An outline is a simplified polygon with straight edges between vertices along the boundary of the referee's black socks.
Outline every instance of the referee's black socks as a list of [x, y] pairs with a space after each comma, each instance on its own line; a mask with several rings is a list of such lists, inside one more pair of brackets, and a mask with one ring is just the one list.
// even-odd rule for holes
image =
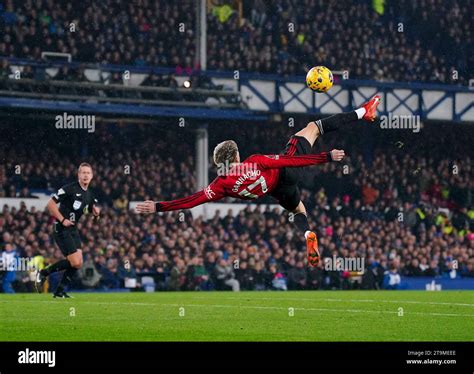
[[69, 267], [64, 273], [60, 283], [59, 284], [55, 292], [56, 293], [60, 293], [64, 291], [71, 283], [77, 271], [77, 269], [73, 267]]
[[67, 259], [63, 259], [49, 266], [42, 270], [41, 269], [41, 274], [44, 276], [49, 276], [50, 274], [70, 268], [70, 264], [68, 260]]

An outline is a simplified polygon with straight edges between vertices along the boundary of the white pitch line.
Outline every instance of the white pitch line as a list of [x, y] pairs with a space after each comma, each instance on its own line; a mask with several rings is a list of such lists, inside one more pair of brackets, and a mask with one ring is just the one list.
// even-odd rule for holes
[[[261, 310], [283, 310], [287, 311], [289, 307], [259, 306], [234, 305], [216, 304], [190, 304], [148, 303], [126, 302], [101, 302], [81, 300], [80, 303], [84, 304], [107, 305], [121, 305], [125, 306], [129, 305], [142, 306], [149, 306], [158, 307], [162, 306], [177, 307], [200, 307], [223, 308], [256, 309]], [[398, 311], [370, 310], [350, 309], [313, 308], [293, 307], [294, 310], [307, 311], [339, 312], [348, 313], [353, 313], [398, 314]], [[474, 317], [474, 314], [439, 313], [409, 312], [404, 312], [404, 316], [413, 315], [436, 316], [461, 317]], [[36, 301], [32, 300], [0, 300], [0, 302], [31, 302], [36, 303], [40, 302], [47, 303], [55, 303], [59, 305], [58, 301], [52, 300], [40, 300]]]
[[[411, 304], [434, 305], [440, 305], [459, 306], [474, 307], [474, 304], [466, 303], [460, 303], [438, 302], [431, 302], [403, 300], [382, 300], [360, 299], [344, 299], [322, 298], [316, 298], [312, 299], [308, 298], [253, 298], [250, 300], [269, 300], [274, 301], [281, 300], [298, 302], [299, 301], [317, 301], [340, 302], [363, 302], [370, 303], [368, 302], [383, 303], [406, 303]], [[226, 299], [231, 300], [242, 300], [242, 298], [232, 297], [226, 297]], [[194, 299], [199, 299], [198, 297]]]
[[[230, 305], [210, 304], [186, 304], [182, 305], [178, 304], [160, 304], [163, 305], [177, 307], [204, 307], [227, 308], [257, 309], [283, 310], [287, 311], [288, 307], [255, 306]], [[309, 311], [321, 311], [334, 312], [357, 313], [374, 313], [378, 314], [382, 313], [391, 314], [398, 314], [398, 311], [379, 311], [371, 310], [349, 309], [341, 309], [319, 308], [305, 308], [295, 307], [294, 310]], [[474, 317], [474, 314], [466, 314], [444, 313], [435, 313], [413, 312], [405, 312], [404, 315], [426, 315], [439, 316], [470, 317]]]
[[154, 306], [165, 305], [163, 304], [151, 303], [129, 302], [102, 302], [90, 301], [74, 298], [63, 300], [62, 299], [58, 300], [0, 300], [0, 303], [18, 302], [41, 303], [50, 303], [58, 305], [62, 302], [67, 302], [72, 303], [76, 301], [83, 304], [111, 305], [126, 305], [149, 306]]

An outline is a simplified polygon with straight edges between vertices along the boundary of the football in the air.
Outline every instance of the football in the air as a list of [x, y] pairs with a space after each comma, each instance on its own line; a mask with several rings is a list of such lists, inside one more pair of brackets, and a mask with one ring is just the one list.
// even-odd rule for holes
[[330, 69], [324, 66], [318, 66], [311, 68], [308, 72], [306, 76], [306, 83], [309, 88], [314, 91], [322, 93], [322, 92], [326, 92], [332, 87], [333, 83], [333, 75]]

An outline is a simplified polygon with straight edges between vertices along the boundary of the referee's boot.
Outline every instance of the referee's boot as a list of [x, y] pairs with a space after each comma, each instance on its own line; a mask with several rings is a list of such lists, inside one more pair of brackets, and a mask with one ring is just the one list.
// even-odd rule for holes
[[53, 298], [73, 298], [69, 295], [64, 291], [55, 291], [53, 295]]
[[43, 290], [43, 286], [47, 278], [47, 276], [43, 274], [43, 270], [39, 270], [36, 272], [36, 276], [34, 284], [35, 288], [38, 293], [41, 293]]

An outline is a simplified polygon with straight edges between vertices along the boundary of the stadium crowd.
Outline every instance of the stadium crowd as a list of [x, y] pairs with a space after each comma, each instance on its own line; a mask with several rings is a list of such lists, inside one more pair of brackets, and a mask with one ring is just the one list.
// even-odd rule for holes
[[[229, 212], [220, 212], [208, 221], [178, 212], [142, 217], [129, 210], [128, 201], [147, 199], [166, 200], [194, 192], [194, 164], [191, 132], [160, 131], [151, 126], [110, 126], [97, 126], [97, 132], [86, 141], [78, 135], [19, 127], [15, 134], [24, 146], [20, 149], [1, 144], [0, 154], [5, 166], [0, 196], [26, 197], [39, 190], [53, 191], [74, 178], [79, 161], [90, 160], [95, 172], [94, 186], [104, 209], [98, 224], [89, 217], [79, 225], [83, 237], [84, 265], [75, 284], [76, 288], [114, 289], [124, 287], [161, 290], [230, 289], [324, 289], [357, 288], [375, 289], [386, 287], [389, 274], [408, 276], [474, 277], [473, 190], [472, 147], [462, 128], [434, 125], [422, 136], [398, 132], [380, 134], [381, 129], [354, 126], [338, 136], [325, 136], [319, 142], [317, 149], [345, 148], [348, 157], [341, 163], [332, 163], [308, 169], [306, 180], [302, 184], [302, 199], [307, 207], [312, 228], [317, 230], [323, 257], [364, 258], [366, 271], [363, 276], [345, 271], [327, 270], [323, 261], [318, 268], [308, 268], [305, 259], [305, 243], [290, 222], [292, 218], [280, 209], [253, 210], [250, 206], [235, 217]], [[55, 262], [62, 257], [51, 237], [51, 217], [45, 212], [3, 207], [0, 216], [0, 245], [3, 252], [25, 257], [39, 256], [39, 263]], [[219, 125], [211, 131], [210, 145], [226, 137], [237, 139], [243, 157], [252, 153], [274, 153], [282, 149], [286, 139], [296, 129], [270, 124], [245, 128], [229, 125], [224, 130]], [[32, 280], [19, 272], [15, 289], [29, 289]], [[4, 282], [4, 292], [11, 290], [11, 282]], [[28, 137], [22, 136], [22, 130], [28, 132]]]
[[[250, 2], [242, 1], [242, 18], [237, 11], [239, 0], [230, 5], [220, 1], [209, 2], [208, 23], [208, 70], [237, 70], [284, 75], [304, 74], [316, 61], [335, 70], [349, 70], [351, 78], [384, 81], [407, 81], [436, 82], [467, 85], [473, 74], [473, 35], [471, 26], [474, 11], [472, 3], [458, 0], [387, 1], [382, 8], [374, 8], [371, 1], [306, 0], [302, 1], [280, 0], [269, 2], [259, 0]], [[53, 1], [7, 0], [0, 3], [0, 57], [15, 57], [41, 61], [43, 51], [70, 53], [75, 61], [106, 64], [173, 67], [178, 74], [200, 69], [195, 64], [195, 4], [189, 0], [174, 2], [141, 0], [133, 2], [118, 0], [67, 2]]]

